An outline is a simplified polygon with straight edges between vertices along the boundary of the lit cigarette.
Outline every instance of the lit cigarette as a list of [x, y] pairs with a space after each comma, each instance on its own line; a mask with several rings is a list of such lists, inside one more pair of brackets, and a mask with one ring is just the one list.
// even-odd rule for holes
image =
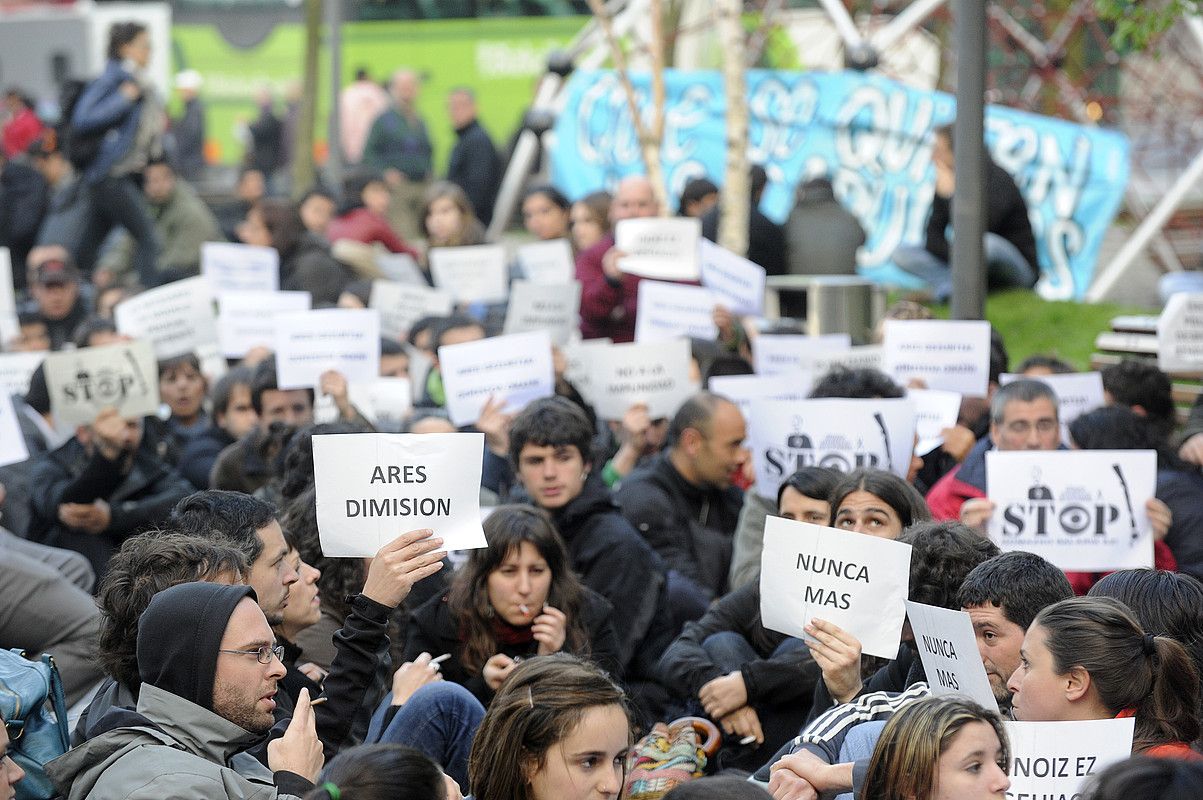
[[747, 745], [752, 743], [756, 741], [755, 735], [749, 735], [744, 737], [740, 741], [740, 745]]
[[525, 615], [530, 614], [530, 607], [525, 604], [520, 604], [519, 607], [520, 611]]
[[431, 659], [430, 664], [433, 665], [437, 665], [451, 657], [451, 653], [447, 653], [436, 657]]
[[323, 696], [318, 698], [311, 701], [310, 705], [315, 706], [327, 702], [328, 698], [329, 697]]

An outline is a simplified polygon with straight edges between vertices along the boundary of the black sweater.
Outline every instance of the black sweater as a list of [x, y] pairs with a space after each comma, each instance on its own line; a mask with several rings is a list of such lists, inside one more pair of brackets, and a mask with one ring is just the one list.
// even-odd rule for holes
[[[986, 195], [987, 199], [987, 231], [999, 235], [1014, 245], [1033, 269], [1038, 270], [1037, 250], [1025, 200], [1012, 177], [1003, 169], [987, 157]], [[947, 235], [947, 229], [951, 222], [951, 199], [934, 195], [926, 232], [926, 250], [946, 262], [950, 260], [950, 247]]]

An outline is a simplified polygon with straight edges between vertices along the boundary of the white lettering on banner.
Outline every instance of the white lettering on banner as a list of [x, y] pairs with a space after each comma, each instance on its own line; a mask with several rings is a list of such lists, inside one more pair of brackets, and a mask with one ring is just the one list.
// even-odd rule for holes
[[752, 400], [748, 423], [748, 446], [752, 452], [757, 492], [766, 497], [775, 497], [781, 483], [800, 468], [812, 466], [830, 467], [845, 472], [861, 467], [873, 467], [890, 471], [901, 477], [906, 477], [911, 456], [915, 426], [912, 404], [908, 399], [840, 399], [830, 398], [798, 401]]
[[218, 340], [213, 292], [206, 278], [198, 276], [174, 282], [145, 291], [118, 304], [114, 309], [115, 322], [119, 332], [133, 338], [147, 339], [151, 342], [157, 359], [164, 360], [195, 352], [202, 346], [216, 344]]
[[1203, 371], [1203, 294], [1178, 293], [1171, 296], [1158, 319], [1157, 328], [1158, 356], [1158, 367], [1164, 371]]
[[997, 713], [998, 707], [976, 641], [976, 637], [970, 617], [966, 612], [917, 603], [907, 600], [906, 608], [916, 644], [933, 694], [937, 696], [949, 694], [963, 695]]
[[277, 385], [282, 390], [320, 386], [320, 376], [328, 370], [337, 370], [349, 382], [371, 382], [380, 376], [380, 317], [376, 309], [341, 309], [335, 308], [276, 314], [275, 354], [277, 370]]
[[690, 343], [682, 338], [663, 342], [647, 343], [614, 344], [592, 353], [590, 383], [597, 413], [605, 420], [621, 420], [628, 409], [638, 403], [647, 404], [650, 419], [671, 417], [685, 400], [700, 388], [689, 379]]
[[761, 570], [761, 611], [764, 627], [799, 638], [808, 638], [803, 627], [817, 617], [835, 624], [860, 640], [863, 652], [885, 658], [895, 657], [899, 647], [909, 583], [911, 546], [892, 540], [770, 516], [765, 523]]
[[476, 302], [490, 303], [505, 301], [508, 292], [505, 248], [499, 245], [480, 245], [460, 247], [431, 247], [428, 257], [435, 286], [451, 293], [456, 303], [465, 304]]
[[986, 454], [986, 494], [997, 507], [989, 522], [989, 537], [1004, 550], [1021, 550], [1038, 554], [1065, 571], [1104, 571], [1153, 566], [1153, 542], [1145, 502], [1154, 495], [1156, 480], [1156, 453], [1152, 451], [991, 451]]
[[639, 283], [638, 289], [635, 342], [651, 342], [668, 340], [681, 337], [714, 340], [717, 336], [717, 329], [713, 320], [713, 313], [716, 302], [715, 296], [707, 289], [696, 286], [649, 280], [644, 280]]
[[766, 272], [764, 268], [703, 238], [699, 242], [702, 285], [714, 292], [718, 301], [734, 314], [758, 316], [763, 315], [766, 278]]
[[575, 266], [570, 243], [565, 238], [526, 244], [517, 249], [517, 258], [526, 279], [532, 283], [548, 285], [557, 285], [568, 284], [574, 280]]
[[755, 373], [762, 375], [793, 372], [797, 370], [813, 371], [815, 361], [824, 356], [849, 350], [851, 346], [850, 334], [824, 334], [816, 336], [785, 334], [761, 334], [754, 339], [752, 344]]
[[943, 444], [943, 430], [957, 425], [962, 398], [959, 393], [936, 390], [907, 389], [907, 397], [914, 403], [917, 442], [915, 446], [915, 455], [922, 457]]
[[0, 466], [4, 466], [25, 461], [29, 458], [24, 436], [21, 431], [11, 395], [4, 393], [0, 393]]
[[45, 350], [44, 351], [22, 352], [0, 353], [0, 394], [10, 395], [15, 394], [24, 396], [28, 391], [32, 375], [48, 354]]
[[206, 242], [201, 245], [201, 273], [210, 283], [212, 292], [217, 295], [227, 292], [255, 291], [264, 292], [275, 292], [279, 287], [279, 255], [276, 248], [224, 242]]
[[220, 354], [230, 358], [240, 358], [256, 347], [272, 348], [275, 342], [276, 316], [281, 313], [308, 311], [313, 301], [308, 291], [249, 291], [222, 292], [218, 297], [218, 331], [220, 346]]
[[534, 331], [445, 346], [438, 348], [439, 365], [446, 397], [446, 406], [451, 420], [457, 427], [477, 422], [484, 405], [492, 398], [503, 401], [505, 413], [516, 413], [531, 401], [554, 394], [554, 370], [550, 340], [546, 331]]
[[149, 342], [141, 340], [48, 354], [45, 360], [45, 373], [52, 411], [57, 424], [91, 424], [103, 408], [113, 407], [125, 418], [153, 415], [157, 412], [160, 400], [156, 359]]
[[328, 557], [362, 557], [375, 555], [379, 549], [405, 531], [430, 527], [448, 550], [487, 547], [481, 526], [479, 492], [484, 448], [483, 433], [420, 434], [373, 434], [329, 434], [313, 436], [314, 476], [318, 530], [323, 554]]
[[451, 292], [430, 288], [425, 285], [410, 285], [396, 281], [374, 280], [372, 284], [368, 306], [380, 313], [381, 334], [397, 341], [405, 340], [413, 324], [425, 316], [447, 316], [451, 314], [454, 304]]
[[[1048, 385], [1054, 392], [1058, 401], [1058, 417], [1061, 424], [1061, 441], [1066, 444], [1070, 441], [1068, 425], [1084, 413], [1105, 406], [1104, 392], [1101, 373], [1093, 372], [1034, 376], [1034, 378]], [[1000, 385], [1004, 386], [1016, 380], [1027, 379], [1025, 375], [1004, 373], [999, 376]]]
[[1004, 722], [1010, 746], [1012, 760], [1008, 770], [1011, 784], [1006, 796], [1011, 800], [1074, 800], [1081, 797], [1081, 792], [1087, 780], [1113, 764], [1131, 757], [1135, 719], [1128, 717], [1120, 719], [1106, 719], [1079, 721]]
[[514, 281], [502, 333], [510, 334], [542, 330], [547, 332], [553, 345], [562, 345], [569, 341], [578, 329], [581, 285], [577, 280], [561, 284], [541, 284], [529, 281]]
[[973, 397], [985, 397], [988, 389], [990, 354], [990, 323], [982, 321], [917, 320], [885, 320], [884, 327], [885, 370], [904, 386], [914, 380], [921, 380], [928, 389], [951, 391]]
[[699, 279], [698, 244], [701, 233], [700, 219], [686, 217], [670, 218], [655, 217], [620, 220], [615, 227], [615, 248], [627, 254], [617, 262], [622, 271], [651, 279], [671, 281], [695, 281]]

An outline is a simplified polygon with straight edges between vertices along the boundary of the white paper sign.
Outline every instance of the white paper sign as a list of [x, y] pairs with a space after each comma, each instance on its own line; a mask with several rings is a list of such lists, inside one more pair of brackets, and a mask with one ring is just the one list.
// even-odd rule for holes
[[884, 348], [877, 345], [866, 345], [853, 347], [833, 353], [820, 354], [813, 357], [810, 363], [810, 368], [817, 380], [833, 370], [839, 368], [851, 370], [856, 369], [871, 369], [884, 371]]
[[223, 292], [218, 298], [218, 330], [220, 353], [228, 358], [241, 358], [254, 348], [262, 346], [270, 349], [275, 346], [276, 314], [306, 311], [312, 307], [311, 293], [303, 291], [253, 291]]
[[986, 453], [987, 497], [997, 505], [989, 523], [989, 536], [1003, 551], [1020, 550], [1036, 553], [1063, 570], [1092, 572], [1153, 566], [1153, 543], [1145, 503], [1154, 495], [1156, 479], [1156, 455], [1154, 451], [1120, 450], [1095, 450], [1087, 451], [991, 451]]
[[[1056, 394], [1058, 401], [1058, 414], [1061, 425], [1063, 442], [1069, 443], [1068, 424], [1086, 412], [1105, 406], [1103, 383], [1099, 372], [1087, 372], [1036, 376], [1032, 378], [1047, 384]], [[1016, 380], [1028, 378], [1023, 375], [1003, 373], [1000, 377], [1000, 385], [1006, 385]]]
[[915, 454], [922, 457], [943, 444], [942, 431], [957, 424], [962, 397], [959, 393], [936, 390], [909, 389], [906, 396], [913, 401], [918, 441], [915, 447]]
[[517, 249], [517, 258], [523, 274], [528, 281], [538, 284], [559, 285], [570, 283], [575, 278], [575, 266], [570, 244], [565, 238], [526, 244]]
[[648, 280], [639, 282], [635, 337], [635, 342], [653, 342], [685, 337], [713, 340], [717, 335], [717, 329], [713, 321], [713, 311], [716, 304], [715, 297], [709, 290], [702, 287]]
[[990, 357], [990, 323], [982, 321], [919, 320], [886, 320], [884, 324], [885, 371], [903, 385], [914, 379], [923, 380], [927, 388], [958, 392], [966, 396], [985, 397], [988, 389]]
[[52, 411], [57, 425], [91, 424], [103, 408], [113, 406], [125, 419], [156, 414], [160, 401], [156, 359], [149, 342], [142, 339], [114, 344], [49, 354], [45, 360], [45, 371]]
[[[1062, 798], [1069, 800], [1082, 797], [1081, 791], [1088, 778], [1131, 756], [1135, 719], [1129, 718], [1080, 721], [1004, 722], [1012, 757], [1009, 773], [1010, 785], [1006, 796], [1017, 799]], [[1134, 796], [1131, 800], [1145, 800]]]
[[985, 670], [970, 617], [968, 613], [914, 602], [907, 600], [905, 605], [915, 640], [933, 696], [951, 695], [965, 696], [992, 711], [998, 712], [997, 702]]
[[437, 247], [430, 250], [428, 257], [435, 286], [450, 292], [456, 302], [462, 304], [477, 302], [503, 302], [507, 295], [507, 271], [505, 248], [499, 244], [461, 247]]
[[374, 381], [379, 377], [380, 347], [379, 313], [372, 309], [321, 309], [276, 315], [275, 351], [278, 387], [282, 390], [320, 386], [320, 375], [328, 370], [338, 370], [349, 383]]
[[420, 267], [411, 255], [407, 253], [390, 253], [386, 251], [377, 251], [375, 255], [376, 265], [387, 280], [409, 285], [427, 287], [428, 283]]
[[18, 336], [20, 332], [16, 308], [15, 287], [12, 271], [10, 250], [6, 247], [0, 247], [0, 349], [4, 348], [11, 341]]
[[7, 394], [0, 394], [0, 466], [4, 466], [25, 461], [29, 456], [24, 437], [21, 431], [11, 396]]
[[1158, 367], [1165, 372], [1186, 372], [1203, 370], [1203, 294], [1193, 293], [1177, 293], [1170, 297], [1157, 322]]
[[10, 395], [12, 394], [25, 395], [29, 388], [31, 377], [48, 354], [44, 351], [0, 353], [0, 394]]
[[597, 414], [605, 420], [621, 420], [628, 408], [637, 403], [647, 404], [650, 419], [671, 417], [685, 400], [700, 388], [689, 379], [690, 349], [688, 340], [678, 339], [666, 342], [615, 344], [592, 353], [590, 385]]
[[817, 336], [786, 334], [761, 334], [753, 340], [754, 369], [757, 374], [765, 375], [813, 369], [814, 361], [819, 357], [851, 349], [851, 338], [849, 334], [825, 334]]
[[441, 549], [452, 550], [487, 547], [480, 519], [479, 496], [484, 446], [482, 433], [412, 434], [373, 434], [329, 434], [313, 436], [314, 475], [318, 529], [322, 552], [326, 557], [369, 557], [404, 532], [429, 527], [444, 543]]
[[609, 338], [601, 338], [579, 341], [571, 341], [559, 347], [566, 362], [564, 374], [565, 380], [574, 386], [585, 400], [591, 404], [595, 404], [593, 398], [591, 364], [592, 355], [602, 349], [609, 347], [612, 343]]
[[454, 302], [450, 292], [430, 288], [425, 285], [411, 285], [395, 281], [375, 280], [372, 284], [368, 307], [379, 311], [382, 336], [398, 341], [404, 341], [414, 323], [427, 316], [449, 316], [453, 310]]
[[209, 282], [214, 293], [250, 291], [273, 292], [279, 288], [279, 255], [276, 248], [224, 242], [207, 242], [201, 245], [201, 273]]
[[835, 624], [858, 639], [864, 653], [890, 659], [897, 657], [909, 588], [911, 545], [883, 538], [769, 516], [765, 525], [761, 570], [761, 611], [764, 627], [799, 638], [809, 638], [803, 627], [816, 618]]
[[581, 295], [581, 284], [574, 280], [563, 284], [542, 284], [529, 281], [515, 281], [512, 286], [503, 332], [509, 334], [542, 330], [547, 332], [553, 345], [562, 345], [569, 341], [577, 330]]
[[699, 240], [701, 284], [714, 292], [718, 301], [734, 314], [760, 316], [764, 310], [766, 272], [764, 268], [703, 238]]
[[550, 340], [546, 331], [534, 331], [440, 347], [438, 353], [440, 370], [446, 395], [446, 405], [451, 421], [457, 426], [472, 424], [479, 418], [480, 412], [492, 396], [505, 402], [505, 413], [516, 413], [531, 401], [554, 394], [554, 373]]
[[136, 339], [146, 339], [152, 343], [156, 359], [164, 360], [195, 352], [202, 346], [217, 343], [218, 339], [213, 293], [207, 278], [198, 276], [170, 283], [141, 293], [118, 304], [114, 312], [116, 325], [119, 332]]
[[399, 430], [410, 414], [413, 406], [411, 381], [407, 378], [381, 378], [370, 382], [348, 384], [348, 400], [367, 419], [381, 429]]
[[831, 467], [844, 473], [860, 467], [885, 469], [905, 478], [909, 467], [915, 427], [913, 408], [909, 399], [832, 399], [794, 401], [754, 400], [748, 423], [748, 445], [752, 451], [758, 491], [764, 497], [775, 497], [780, 484], [798, 469], [811, 466]]
[[756, 400], [780, 400], [801, 401], [808, 397], [812, 382], [811, 374], [804, 370], [793, 374], [717, 376], [709, 378], [708, 387], [711, 392], [726, 397], [738, 405], [746, 421], [750, 417], [752, 402]]
[[697, 281], [700, 277], [698, 253], [698, 243], [701, 236], [701, 222], [698, 218], [678, 217], [674, 218], [642, 218], [622, 220], [615, 225], [615, 247], [627, 255], [618, 261], [619, 268], [625, 272], [651, 279], [675, 281]]

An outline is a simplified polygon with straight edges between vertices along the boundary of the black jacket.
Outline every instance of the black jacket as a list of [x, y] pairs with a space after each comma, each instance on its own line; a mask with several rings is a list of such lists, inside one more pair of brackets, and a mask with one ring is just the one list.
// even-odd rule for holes
[[458, 138], [449, 158], [447, 179], [462, 188], [470, 201], [478, 219], [487, 227], [491, 221], [494, 205], [503, 174], [503, 165], [496, 149], [488, 134], [476, 120], [456, 131]]
[[209, 489], [210, 477], [213, 466], [221, 452], [236, 441], [224, 428], [213, 425], [188, 441], [180, 457], [178, 468], [185, 478], [197, 489]]
[[676, 570], [708, 590], [713, 598], [725, 594], [732, 552], [733, 537], [742, 503], [742, 491], [735, 487], [720, 490], [697, 487], [687, 482], [671, 464], [666, 451], [630, 474], [623, 482], [616, 497], [624, 515], [664, 560], [668, 568]]
[[[756, 206], [749, 210], [748, 246], [746, 256], [749, 260], [765, 269], [767, 275], [782, 275], [788, 273], [787, 246], [784, 229], [761, 212]], [[701, 217], [703, 237], [717, 243], [721, 208], [717, 205]]]
[[732, 631], [744, 637], [760, 658], [741, 665], [740, 669], [748, 694], [748, 702], [753, 705], [794, 705], [808, 701], [822, 672], [805, 648], [772, 657], [774, 651], [788, 636], [764, 628], [760, 616], [760, 590], [757, 582], [744, 585], [717, 601], [700, 620], [687, 623], [682, 632], [660, 659], [661, 680], [671, 691], [690, 698], [696, 697], [702, 685], [726, 673], [714, 663], [703, 647], [703, 642], [713, 634]]
[[[857, 697], [878, 692], [899, 693], [916, 683], [927, 679], [921, 660], [913, 647], [904, 642], [900, 646], [896, 657], [871, 673], [863, 682]], [[830, 694], [822, 678], [821, 674], [815, 685], [811, 709], [806, 721], [807, 726], [818, 717], [837, 704]], [[863, 662], [864, 666], [871, 669], [872, 665], [881, 663], [882, 659], [866, 655]]]
[[578, 496], [552, 515], [556, 527], [566, 542], [573, 569], [584, 584], [604, 597], [613, 607], [616, 617], [624, 624], [616, 629], [619, 661], [626, 667], [638, 648], [657, 638], [661, 627], [665, 644], [669, 636], [665, 568], [662, 560], [622, 514], [600, 477], [590, 476]]
[[[986, 196], [987, 200], [987, 231], [998, 235], [1010, 242], [1018, 249], [1033, 270], [1039, 270], [1036, 244], [1025, 201], [1013, 178], [1001, 167], [987, 158]], [[934, 195], [926, 230], [926, 250], [944, 261], [950, 261], [950, 247], [947, 230], [951, 223], [952, 199]]]
[[[495, 693], [485, 682], [482, 671], [471, 672], [463, 665], [460, 655], [461, 638], [457, 623], [452, 615], [447, 594], [433, 598], [415, 610], [410, 619], [406, 638], [405, 661], [412, 661], [423, 652], [436, 656], [449, 653], [453, 656], [441, 665], [440, 671], [444, 679], [464, 686], [487, 707]], [[617, 657], [617, 641], [612, 623], [613, 609], [605, 599], [587, 587], [583, 587], [581, 612], [590, 643], [589, 652], [577, 652], [573, 654], [590, 659], [612, 675], [619, 676], [621, 672]], [[498, 645], [497, 652], [511, 657], [530, 658], [537, 654], [538, 641], [515, 645]]]
[[[75, 550], [89, 559], [96, 574], [98, 584], [106, 572], [108, 560], [127, 538], [166, 519], [174, 505], [194, 490], [184, 478], [157, 458], [146, 441], [135, 454], [127, 472], [121, 463], [104, 458], [98, 451], [90, 456], [78, 439], [73, 437], [56, 450], [38, 457], [31, 466], [31, 483], [39, 490], [32, 493], [29, 539], [43, 544]], [[101, 498], [110, 504], [111, 521], [107, 530], [95, 535], [68, 528], [58, 521], [58, 506], [63, 503], [89, 503]]]
[[311, 293], [314, 306], [335, 305], [344, 288], [353, 278], [352, 273], [330, 255], [328, 248], [313, 234], [306, 232], [287, 253], [280, 253], [280, 286], [281, 290], [307, 291]]
[[190, 181], [195, 181], [202, 175], [205, 164], [204, 146], [206, 122], [204, 106], [199, 99], [195, 98], [185, 102], [183, 115], [174, 122], [172, 130], [175, 142], [175, 158], [177, 170], [181, 176]]

